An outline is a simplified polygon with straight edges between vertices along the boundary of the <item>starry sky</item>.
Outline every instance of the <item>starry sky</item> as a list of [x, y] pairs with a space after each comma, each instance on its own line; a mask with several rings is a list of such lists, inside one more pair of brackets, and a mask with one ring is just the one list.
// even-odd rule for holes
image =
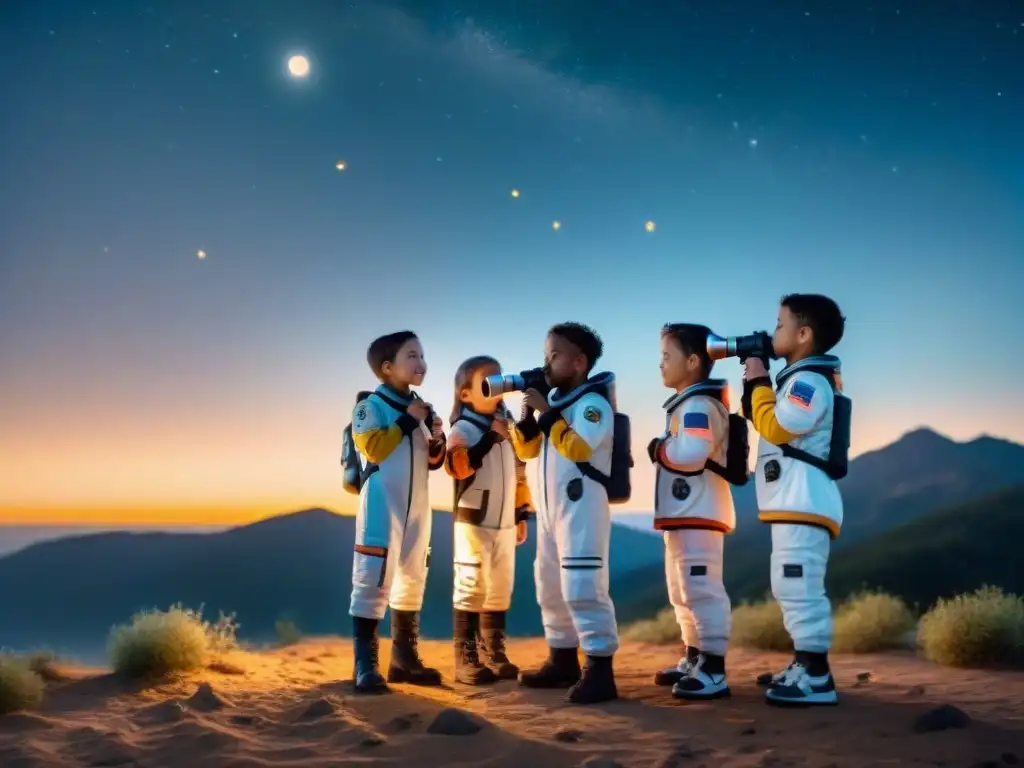
[[[569, 318], [594, 325], [607, 345], [598, 369], [616, 372], [620, 408], [632, 416], [637, 453], [662, 426], [658, 328], [667, 321], [699, 321], [726, 335], [773, 328], [779, 298], [789, 291], [827, 292], [848, 315], [847, 336], [836, 349], [855, 408], [854, 453], [879, 447], [922, 424], [961, 440], [986, 432], [1024, 441], [1018, 337], [1024, 314], [1024, 6], [1015, 0], [867, 3], [718, 0], [714, 3], [605, 1], [599, 7], [538, 0], [350, 2], [9, 0], [0, 7], [0, 104], [0, 522], [233, 522], [306, 504], [352, 509], [340, 483], [339, 442], [357, 390], [374, 386], [364, 351], [375, 335], [409, 327], [421, 334], [430, 368], [422, 394], [447, 414], [454, 369], [468, 355], [493, 354], [513, 370], [540, 364], [546, 327]], [[638, 460], [633, 507], [651, 507], [653, 472]], [[438, 472], [431, 489], [436, 506], [450, 504], [451, 483]], [[286, 67], [293, 54], [308, 57], [310, 74], [297, 80]], [[740, 366], [729, 360], [715, 369], [739, 387]]]

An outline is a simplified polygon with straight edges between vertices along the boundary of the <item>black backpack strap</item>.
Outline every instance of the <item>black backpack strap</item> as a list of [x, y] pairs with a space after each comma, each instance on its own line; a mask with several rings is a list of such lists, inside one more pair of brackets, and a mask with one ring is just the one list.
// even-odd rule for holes
[[[812, 454], [788, 444], [778, 446], [784, 456], [804, 462], [821, 470], [831, 477], [833, 468], [827, 459], [822, 459]], [[835, 368], [820, 366], [809, 366], [801, 369], [803, 371], [813, 372], [823, 376], [829, 383], [834, 394], [839, 391], [835, 377], [837, 372]]]

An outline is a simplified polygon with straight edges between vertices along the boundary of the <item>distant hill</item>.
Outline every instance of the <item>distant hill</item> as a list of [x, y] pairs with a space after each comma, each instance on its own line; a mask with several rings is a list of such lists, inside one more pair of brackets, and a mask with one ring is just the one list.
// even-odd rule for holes
[[[349, 604], [355, 520], [319, 508], [275, 517], [217, 533], [106, 533], [41, 542], [0, 559], [0, 646], [23, 647], [59, 644], [78, 653], [93, 653], [102, 648], [111, 624], [123, 622], [142, 607], [166, 607], [180, 601], [191, 607], [205, 606], [205, 614], [215, 619], [219, 610], [238, 613], [242, 636], [252, 640], [273, 639], [275, 621], [284, 618], [294, 621], [302, 631], [313, 634], [350, 634]], [[434, 512], [431, 569], [428, 576], [423, 628], [425, 637], [451, 637], [452, 519], [450, 513]], [[531, 523], [529, 539], [517, 551], [517, 575], [509, 627], [511, 635], [536, 635], [542, 632], [533, 579], [536, 531]], [[662, 542], [657, 536], [615, 525], [610, 560], [613, 595], [621, 601], [628, 596], [617, 587], [619, 578], [662, 558]]]
[[1020, 544], [1024, 537], [1024, 484], [978, 498], [969, 503], [953, 505], [901, 525], [837, 553], [829, 566], [828, 593], [838, 599], [864, 587], [877, 588], [899, 595], [922, 609], [928, 608], [936, 599], [971, 591], [985, 584], [999, 586], [1011, 592], [1024, 595], [1024, 569], [1019, 560]]
[[[1024, 445], [986, 436], [959, 443], [928, 429], [916, 429], [885, 447], [859, 456], [851, 461], [849, 475], [839, 483], [844, 501], [844, 522], [841, 536], [834, 544], [833, 557], [861, 542], [947, 506], [970, 503], [986, 495], [1024, 483]], [[733, 490], [737, 513], [737, 531], [726, 539], [725, 581], [734, 601], [760, 598], [769, 588], [770, 527], [758, 521], [754, 483]], [[628, 590], [635, 600], [616, 608], [626, 620], [649, 616], [668, 603], [661, 565], [631, 574]]]

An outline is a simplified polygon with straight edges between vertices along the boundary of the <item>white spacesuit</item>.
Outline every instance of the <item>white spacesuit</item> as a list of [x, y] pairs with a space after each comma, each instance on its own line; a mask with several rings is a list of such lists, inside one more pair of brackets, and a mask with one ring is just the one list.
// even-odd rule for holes
[[[724, 694], [727, 690], [723, 666], [731, 628], [731, 604], [723, 582], [724, 536], [735, 528], [735, 511], [729, 483], [720, 475], [705, 467], [710, 460], [724, 466], [729, 436], [729, 418], [726, 406], [727, 384], [722, 380], [709, 380], [687, 388], [666, 401], [666, 433], [652, 444], [652, 458], [656, 463], [655, 528], [664, 532], [668, 592], [687, 652], [675, 669], [660, 671], [656, 677], [657, 684], [677, 686], [672, 690], [679, 698], [707, 698]], [[689, 676], [697, 678], [680, 687], [679, 682]]]
[[[354, 408], [352, 432], [364, 476], [357, 515], [350, 616], [369, 621], [357, 622], [357, 646], [362, 639], [373, 644], [373, 659], [357, 657], [357, 669], [376, 668], [376, 625], [390, 605], [392, 617], [392, 651], [388, 681], [439, 684], [438, 671], [424, 667], [417, 653], [418, 614], [422, 606], [429, 561], [432, 516], [428, 496], [428, 472], [442, 466], [445, 454], [444, 440], [428, 444], [420, 422], [404, 411], [413, 399], [382, 385]], [[361, 682], [357, 671], [357, 689]], [[374, 689], [380, 681], [366, 688]]]
[[[464, 405], [450, 432], [446, 469], [455, 480], [454, 516], [454, 591], [453, 598], [455, 634], [456, 679], [467, 684], [480, 684], [499, 679], [516, 679], [519, 669], [508, 660], [504, 643], [505, 619], [511, 600], [515, 576], [516, 526], [529, 506], [529, 494], [511, 443], [492, 431], [493, 415], [481, 414]], [[477, 635], [482, 638], [484, 663], [480, 661], [477, 645]]]
[[787, 455], [781, 446], [787, 445], [823, 460], [828, 457], [832, 440], [835, 394], [825, 372], [839, 370], [839, 359], [829, 355], [805, 358], [782, 370], [776, 378], [776, 393], [765, 378], [751, 393], [752, 421], [760, 436], [756, 474], [756, 488], [760, 519], [772, 525], [771, 583], [773, 595], [782, 608], [785, 626], [793, 641], [798, 657], [789, 670], [761, 683], [791, 681], [788, 693], [769, 688], [769, 698], [796, 694], [796, 689], [803, 690], [802, 703], [834, 703], [837, 697], [830, 675], [808, 673], [807, 658], [823, 657], [830, 650], [833, 629], [831, 605], [825, 591], [825, 574], [832, 540], [839, 535], [843, 517], [843, 501], [835, 481], [819, 467]]
[[[548, 664], [532, 678], [524, 674], [523, 684], [538, 687], [559, 687], [573, 685], [572, 663], [579, 669], [575, 650], [580, 645], [587, 656], [588, 669], [601, 669], [600, 675], [611, 675], [611, 658], [619, 646], [615, 611], [609, 592], [608, 564], [611, 515], [607, 491], [602, 484], [583, 473], [577, 463], [586, 462], [606, 477], [611, 471], [614, 411], [607, 395], [614, 376], [607, 372], [593, 377], [569, 393], [550, 392], [549, 407], [536, 422], [522, 420], [512, 432], [517, 454], [524, 459], [539, 458], [533, 465], [537, 522], [536, 587], [546, 639], [553, 655]], [[578, 695], [581, 702], [590, 698], [586, 690]], [[556, 656], [563, 663], [551, 665]]]

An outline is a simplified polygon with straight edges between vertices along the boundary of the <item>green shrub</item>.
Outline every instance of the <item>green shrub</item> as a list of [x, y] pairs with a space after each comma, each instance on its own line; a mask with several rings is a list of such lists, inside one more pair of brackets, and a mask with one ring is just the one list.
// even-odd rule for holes
[[918, 632], [918, 646], [925, 657], [939, 664], [956, 667], [1024, 667], [1024, 597], [1005, 593], [1000, 588], [985, 586], [973, 593], [940, 600], [920, 621]]
[[28, 660], [18, 658], [8, 653], [0, 653], [0, 716], [33, 708], [41, 703], [44, 690], [44, 682], [40, 675], [33, 671]]
[[834, 614], [834, 632], [832, 650], [837, 652], [860, 653], [873, 653], [905, 646], [907, 633], [914, 629], [916, 621], [913, 613], [903, 600], [895, 596], [879, 592], [864, 592], [849, 598], [837, 608]]
[[135, 615], [129, 624], [114, 627], [111, 632], [108, 649], [113, 669], [120, 674], [135, 678], [161, 677], [168, 674], [193, 671], [206, 666], [217, 654], [237, 647], [236, 638], [237, 625], [233, 616], [221, 615], [217, 622], [210, 623], [203, 620], [201, 610], [195, 611], [176, 605], [165, 611], [154, 610], [141, 612]]

